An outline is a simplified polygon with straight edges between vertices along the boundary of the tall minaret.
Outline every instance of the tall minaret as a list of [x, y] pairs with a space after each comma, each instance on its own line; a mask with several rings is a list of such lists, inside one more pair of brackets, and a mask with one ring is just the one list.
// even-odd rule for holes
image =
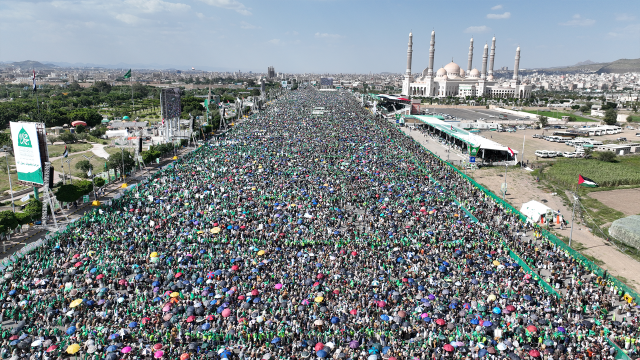
[[520, 59], [520, 47], [518, 47], [516, 51], [515, 61], [514, 68], [513, 80], [518, 80], [519, 63]]
[[467, 77], [470, 73], [472, 69], [473, 49], [473, 42], [474, 42], [473, 38], [471, 38], [470, 43], [468, 59], [467, 75]]
[[432, 75], [433, 77], [434, 56], [435, 52], [435, 31], [433, 30], [431, 34], [430, 48], [429, 53], [429, 63], [427, 75], [431, 77]]
[[412, 33], [410, 33], [409, 36], [408, 48], [407, 53], [407, 64], [406, 71], [403, 84], [403, 88], [402, 95], [409, 96], [410, 94], [411, 73], [412, 55]]
[[491, 48], [489, 64], [488, 77], [489, 80], [493, 80], [494, 59], [495, 57], [495, 46], [496, 40], [495, 35], [492, 40], [492, 44]]
[[488, 50], [488, 46], [489, 45], [485, 44], [483, 52], [482, 70], [481, 73], [481, 79], [486, 79], [487, 71], [487, 66]]

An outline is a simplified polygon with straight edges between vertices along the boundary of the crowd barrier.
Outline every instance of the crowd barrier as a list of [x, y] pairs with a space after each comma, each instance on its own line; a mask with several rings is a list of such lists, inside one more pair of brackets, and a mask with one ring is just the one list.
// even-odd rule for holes
[[[620, 296], [627, 295], [632, 300], [629, 302], [637, 302], [639, 295], [635, 291], [619, 280], [607, 273], [606, 276], [604, 270], [581, 254], [571, 248], [564, 242], [546, 229], [539, 229], [542, 235], [554, 245], [559, 248], [582, 265], [599, 277], [603, 278], [602, 284], [613, 286], [618, 292]], [[527, 222], [527, 217], [518, 210], [495, 194], [462, 172], [450, 163], [441, 158], [422, 145], [418, 143], [424, 150], [442, 162], [446, 164], [461, 177], [469, 182], [475, 187], [481, 191], [487, 196], [494, 200], [494, 202], [505, 209], [509, 212], [516, 214], [522, 222]], [[413, 140], [414, 139], [399, 129], [399, 131], [408, 138]]]

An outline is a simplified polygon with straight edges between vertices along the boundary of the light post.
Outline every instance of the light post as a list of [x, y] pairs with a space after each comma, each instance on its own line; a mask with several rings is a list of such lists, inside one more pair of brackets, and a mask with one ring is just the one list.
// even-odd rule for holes
[[7, 168], [7, 172], [9, 180], [11, 198], [12, 206], [12, 210], [15, 214], [15, 207], [13, 194], [12, 185], [10, 174], [10, 167], [8, 161], [8, 157], [9, 153], [13, 150], [9, 147], [4, 145], [3, 150], [5, 153], [5, 157]]
[[[95, 181], [94, 180], [95, 176], [92, 172], [91, 175], [92, 186], [94, 195], [94, 200], [98, 201], [97, 200], [95, 185]], [[96, 155], [92, 155], [91, 157], [88, 157], [83, 154], [81, 155], [88, 161]], [[90, 172], [92, 169], [92, 167], [90, 167]]]

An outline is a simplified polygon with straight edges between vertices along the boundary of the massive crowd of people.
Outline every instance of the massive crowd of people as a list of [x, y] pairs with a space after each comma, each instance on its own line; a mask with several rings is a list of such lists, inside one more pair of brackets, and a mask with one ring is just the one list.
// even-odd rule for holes
[[[532, 236], [534, 229], [491, 200], [444, 163], [385, 120], [375, 117], [347, 92], [325, 93], [305, 87], [281, 94], [265, 111], [237, 124], [224, 139], [213, 140], [142, 182], [108, 207], [90, 212], [63, 232], [1, 271], [2, 339], [1, 357], [15, 359], [270, 359], [338, 358], [347, 359], [544, 359], [612, 358], [617, 354], [606, 338], [614, 339], [631, 354], [636, 354], [637, 312], [633, 307], [621, 308], [617, 292], [596, 284], [593, 275], [550, 243]], [[537, 269], [550, 270], [549, 282], [558, 292], [547, 291], [511, 256], [512, 252]], [[325, 107], [325, 116], [311, 116], [314, 107]]]

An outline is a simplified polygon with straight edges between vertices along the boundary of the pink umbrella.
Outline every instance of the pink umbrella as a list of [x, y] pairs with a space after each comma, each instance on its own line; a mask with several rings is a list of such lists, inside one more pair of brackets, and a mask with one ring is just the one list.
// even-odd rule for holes
[[421, 316], [421, 318], [425, 318], [429, 316], [428, 315], [427, 313], [423, 313], [419, 316]]
[[132, 349], [131, 347], [127, 346], [125, 347], [120, 351], [125, 354], [130, 352]]
[[320, 342], [318, 342], [315, 346], [314, 348], [316, 352], [317, 352], [323, 349], [324, 348], [324, 344]]
[[156, 359], [163, 358], [161, 357], [165, 354], [164, 353], [163, 351], [156, 351], [154, 354], [154, 358], [158, 358]]
[[378, 307], [382, 308], [387, 304], [383, 301], [378, 301], [377, 304]]
[[283, 285], [280, 283], [279, 283], [275, 285], [275, 289], [279, 289], [278, 290], [282, 288]]
[[357, 310], [356, 309], [352, 309], [351, 311], [350, 309], [350, 313], [351, 315], [355, 315], [357, 314]]
[[255, 296], [259, 295], [259, 291], [255, 289], [251, 291], [251, 296]]
[[223, 310], [221, 314], [225, 318], [230, 316], [231, 312], [231, 310], [227, 308]]
[[171, 306], [167, 304], [168, 305], [165, 305], [162, 309], [163, 312], [169, 312], [171, 310]]
[[308, 299], [304, 299], [302, 302], [303, 305], [308, 305], [309, 304], [309, 300]]

